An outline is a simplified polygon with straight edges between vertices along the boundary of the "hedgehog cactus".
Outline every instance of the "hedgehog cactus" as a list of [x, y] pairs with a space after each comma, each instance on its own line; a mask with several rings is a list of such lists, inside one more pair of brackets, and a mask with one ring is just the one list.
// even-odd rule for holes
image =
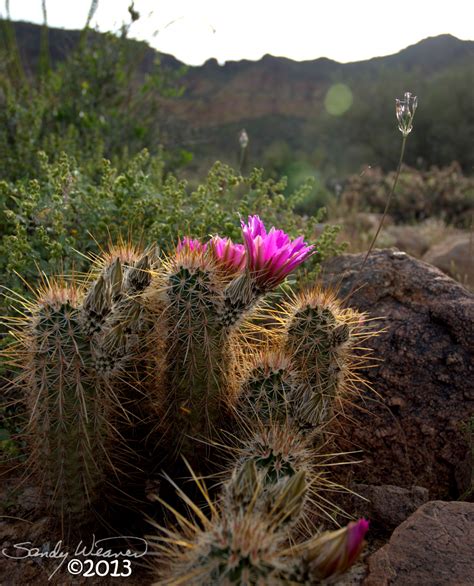
[[[216, 444], [222, 430], [238, 444], [227, 451], [236, 456], [225, 473], [218, 501], [211, 499], [200, 480], [194, 477], [210, 512], [210, 519], [178, 488], [178, 493], [200, 521], [195, 525], [161, 500], [176, 515], [180, 531], [160, 527], [162, 562], [158, 570], [161, 583], [211, 584], [288, 584], [320, 580], [343, 571], [358, 557], [367, 527], [363, 522], [303, 540], [315, 517], [315, 510], [325, 512], [324, 490], [334, 487], [316, 462], [324, 460], [325, 429], [333, 417], [338, 403], [357, 378], [353, 348], [364, 335], [364, 316], [342, 307], [334, 295], [315, 289], [298, 294], [284, 304], [265, 313], [263, 298], [282, 283], [287, 275], [315, 251], [300, 238], [292, 240], [281, 230], [267, 229], [257, 215], [242, 223], [243, 245], [215, 235], [205, 242], [185, 236], [164, 260], [151, 248], [144, 251], [123, 243], [99, 257], [83, 285], [52, 284], [42, 291], [23, 322], [16, 329], [22, 352], [20, 357], [30, 417], [28, 433], [50, 506], [58, 510], [61, 518], [83, 516], [101, 493], [112, 472], [121, 490], [127, 460], [134, 460], [133, 443], [145, 440], [145, 432], [160, 432], [162, 443], [175, 449], [167, 464], [172, 467], [181, 453], [204, 470], [199, 444]], [[265, 317], [267, 328], [258, 327], [258, 315]], [[143, 428], [144, 422], [154, 426], [153, 430]], [[246, 335], [251, 327], [255, 336]]]
[[92, 507], [97, 501], [106, 484], [120, 485], [123, 465], [130, 467], [126, 461], [133, 460], [131, 447], [123, 442], [123, 430], [130, 424], [133, 411], [140, 418], [136, 405], [138, 397], [131, 401], [131, 380], [136, 383], [137, 376], [134, 372], [141, 338], [148, 327], [140, 292], [149, 284], [151, 263], [156, 262], [150, 250], [143, 254], [133, 247], [121, 245], [109, 252], [90, 277], [97, 277], [87, 285], [66, 284], [63, 280], [48, 283], [39, 291], [35, 302], [27, 303], [25, 317], [14, 319], [13, 333], [19, 342], [19, 354], [14, 361], [22, 368], [18, 379], [25, 389], [25, 400], [29, 417], [26, 436], [31, 448], [30, 463], [44, 492], [47, 506], [61, 520], [87, 518]]
[[269, 342], [270, 350], [254, 350], [244, 356], [239, 388], [239, 410], [251, 418], [258, 414], [259, 419], [291, 421], [303, 433], [319, 434], [333, 416], [335, 403], [352, 388], [358, 366], [353, 354], [355, 342], [368, 335], [364, 330], [364, 316], [350, 309], [343, 309], [334, 295], [317, 289], [298, 294], [274, 313], [277, 323]]
[[[168, 563], [159, 568], [157, 584], [163, 585], [182, 584], [197, 586], [208, 584], [236, 585], [267, 584], [283, 584], [288, 583], [282, 580], [288, 563], [284, 556], [284, 538], [270, 530], [265, 518], [251, 512], [241, 517], [222, 515], [206, 523], [204, 530], [195, 529], [188, 538], [180, 534], [171, 535], [168, 539], [171, 544], [176, 543], [176, 550], [168, 554]], [[185, 550], [180, 549], [185, 546]]]
[[295, 408], [292, 404], [298, 385], [297, 373], [292, 369], [290, 359], [281, 351], [268, 349], [270, 350], [258, 350], [246, 360], [245, 374], [241, 383], [240, 393], [243, 399], [239, 404], [240, 411], [250, 420], [257, 418], [266, 421], [284, 421], [288, 419]]
[[[211, 499], [201, 481], [193, 476], [205, 500], [210, 516], [206, 516], [196, 504], [188, 498], [182, 490], [176, 487], [178, 493], [195, 517], [195, 522], [188, 520], [184, 523], [179, 523], [180, 529], [174, 530], [156, 526], [163, 535], [150, 539], [163, 552], [157, 568], [157, 584], [163, 585], [180, 584], [198, 585], [207, 584], [247, 585], [254, 584], [284, 584], [288, 566], [286, 547], [286, 536], [277, 530], [276, 520], [254, 507], [262, 487], [254, 485], [255, 475], [250, 471], [250, 478], [246, 479], [241, 475], [242, 487], [246, 493], [247, 489], [255, 491], [250, 503], [228, 508], [227, 499], [216, 505]], [[180, 520], [180, 514], [163, 502], [166, 507]]]
[[342, 309], [338, 300], [333, 296], [318, 289], [301, 293], [286, 307], [285, 326], [285, 349], [299, 375], [300, 385], [296, 401], [298, 405], [298, 416], [300, 423], [316, 427], [322, 425], [332, 417], [336, 397], [342, 393], [350, 377], [350, 361], [352, 349], [361, 321], [361, 316], [350, 310]]
[[137, 345], [142, 342], [138, 338], [143, 336], [150, 327], [150, 323], [146, 318], [146, 313], [141, 295], [151, 281], [151, 269], [156, 266], [158, 259], [156, 252], [150, 249], [143, 252], [129, 244], [111, 248], [103, 262], [97, 261], [101, 273], [92, 284], [84, 300], [84, 318], [91, 334], [91, 343], [97, 357], [96, 367], [99, 373], [106, 375], [122, 373], [132, 357], [137, 354]]
[[149, 293], [152, 300], [158, 300], [158, 317], [156, 323], [158, 337], [166, 342], [164, 372], [158, 372], [158, 388], [163, 385], [163, 394], [171, 416], [176, 423], [181, 435], [177, 439], [181, 444], [187, 435], [208, 435], [216, 421], [224, 393], [227, 346], [224, 331], [220, 324], [218, 310], [228, 278], [205, 248], [186, 241], [163, 266]]
[[22, 337], [23, 354], [22, 358], [27, 390], [27, 399], [30, 416], [27, 433], [32, 448], [30, 462], [41, 479], [41, 485], [51, 508], [61, 519], [82, 514], [97, 500], [99, 488], [104, 480], [103, 455], [108, 449], [109, 435], [107, 425], [110, 413], [110, 403], [97, 393], [97, 383], [93, 368], [94, 360], [84, 324], [81, 303], [81, 291], [76, 286], [52, 283], [39, 295], [36, 305], [31, 307], [31, 314]]
[[[182, 518], [178, 512], [162, 502], [178, 518], [180, 529], [173, 530], [158, 526], [161, 535], [151, 539], [162, 555], [156, 571], [156, 585], [189, 584], [194, 585], [209, 584], [239, 586], [258, 585], [315, 584], [344, 572], [356, 561], [364, 545], [364, 538], [368, 528], [368, 522], [362, 519], [336, 531], [327, 531], [296, 544], [290, 540], [284, 524], [288, 514], [297, 513], [299, 503], [304, 492], [304, 476], [301, 472], [289, 479], [281, 492], [279, 501], [270, 513], [261, 510], [257, 505], [261, 500], [264, 490], [258, 481], [258, 475], [253, 464], [246, 464], [234, 481], [234, 492], [217, 505], [213, 503], [200, 481], [194, 477], [206, 501], [209, 517], [178, 488], [178, 494], [186, 503], [190, 511], [194, 513], [197, 522]], [[249, 502], [239, 498], [249, 490], [254, 492]], [[233, 497], [238, 500], [230, 506]]]
[[280, 230], [271, 229], [268, 235], [258, 215], [250, 218], [248, 225], [242, 224], [245, 246], [234, 243], [230, 240], [214, 236], [207, 244], [187, 237], [180, 241], [174, 254], [164, 263], [148, 293], [152, 300], [158, 300], [157, 337], [166, 340], [166, 355], [164, 369], [157, 387], [164, 387], [164, 396], [176, 423], [171, 429], [180, 431], [178, 449], [183, 450], [190, 437], [211, 438], [222, 415], [234, 406], [236, 394], [235, 378], [232, 374], [233, 346], [240, 322], [255, 306], [264, 293], [274, 288], [311, 253], [312, 247], [306, 246], [301, 237], [293, 242]]
[[272, 517], [277, 523], [294, 525], [302, 519], [303, 511], [307, 502], [308, 490], [317, 477], [313, 461], [313, 453], [307, 441], [289, 427], [276, 424], [268, 427], [264, 425], [244, 443], [239, 451], [239, 457], [223, 487], [223, 498], [226, 510], [245, 510], [252, 503], [255, 510]]
[[91, 341], [96, 357], [96, 367], [98, 374], [104, 377], [120, 377], [124, 378], [126, 370], [137, 355], [142, 339], [151, 327], [151, 322], [147, 317], [141, 294], [151, 282], [151, 269], [156, 260], [152, 253], [145, 251], [145, 253], [133, 255], [129, 252], [126, 256], [128, 265], [118, 257], [111, 263], [104, 266], [100, 275], [91, 288], [84, 304], [84, 312], [87, 316], [91, 314], [95, 316], [94, 303], [101, 302], [101, 298], [94, 295], [96, 288], [103, 283], [109, 303], [108, 310], [99, 327], [94, 332]]

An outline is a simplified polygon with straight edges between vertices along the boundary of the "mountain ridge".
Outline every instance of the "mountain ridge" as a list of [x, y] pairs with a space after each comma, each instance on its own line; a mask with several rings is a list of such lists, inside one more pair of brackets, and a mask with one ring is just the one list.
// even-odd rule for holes
[[341, 63], [325, 58], [300, 62], [267, 55], [256, 61], [229, 62], [224, 65], [208, 61], [204, 66], [189, 68], [184, 80], [186, 90], [182, 98], [175, 103], [171, 109], [174, 114], [197, 128], [226, 124], [240, 120], [258, 118], [265, 114], [279, 114], [307, 118], [313, 115], [315, 102], [321, 103], [331, 84], [339, 82], [350, 85], [365, 76], [376, 78], [383, 71], [396, 69], [425, 78], [474, 57], [474, 42], [460, 40], [450, 35], [444, 35], [437, 37], [430, 37], [395, 54], [363, 61]]
[[[129, 42], [146, 45], [148, 50], [159, 56], [167, 65], [177, 67], [185, 66], [190, 72], [213, 68], [221, 69], [255, 65], [276, 62], [305, 67], [309, 65], [327, 65], [343, 67], [394, 61], [403, 58], [407, 60], [426, 48], [441, 50], [445, 55], [447, 47], [451, 50], [456, 49], [468, 55], [474, 55], [474, 41], [468, 40], [462, 40], [448, 33], [427, 37], [394, 53], [362, 60], [342, 62], [323, 56], [312, 59], [296, 60], [288, 57], [274, 55], [267, 53], [260, 58], [255, 60], [246, 59], [236, 60], [229, 60], [220, 65], [216, 58], [211, 57], [202, 64], [197, 66], [185, 64], [171, 54], [162, 52], [150, 46], [146, 42], [130, 38]], [[71, 51], [73, 43], [78, 40], [81, 33], [81, 29], [69, 29], [49, 27], [50, 43], [50, 47], [55, 54], [56, 59], [66, 56]], [[35, 52], [25, 46], [24, 40], [28, 36], [35, 36], [38, 43], [36, 53], [39, 53], [39, 45], [40, 33], [42, 26], [25, 21], [12, 21], [23, 54], [29, 61], [34, 56]], [[102, 34], [95, 31], [90, 31], [94, 34]]]
[[474, 46], [474, 41], [468, 40], [462, 40], [455, 36], [448, 33], [426, 37], [417, 42], [410, 45], [394, 53], [353, 61], [341, 62], [331, 58], [324, 56], [317, 57], [313, 59], [306, 59], [298, 60], [288, 57], [280, 55], [275, 55], [267, 53], [256, 59], [227, 60], [221, 65], [216, 58], [212, 57], [208, 59], [201, 65], [186, 65], [186, 67], [198, 69], [204, 67], [210, 63], [223, 67], [237, 63], [242, 63], [253, 64], [268, 60], [278, 60], [300, 64], [316, 63], [325, 61], [333, 64], [344, 65], [348, 65], [364, 63], [395, 57], [418, 46], [432, 44], [433, 40], [446, 43], [449, 42], [455, 44], [460, 47], [467, 44]]
[[[413, 162], [417, 156], [427, 157], [434, 163], [447, 159], [470, 160], [463, 152], [448, 148], [446, 138], [450, 133], [450, 125], [467, 136], [458, 143], [467, 144], [472, 115], [470, 109], [452, 111], [450, 92], [446, 91], [452, 75], [457, 74], [461, 103], [468, 103], [471, 98], [469, 87], [474, 61], [474, 41], [464, 41], [448, 34], [427, 38], [391, 55], [346, 63], [340, 63], [325, 57], [301, 61], [266, 54], [258, 60], [227, 61], [223, 66], [211, 58], [200, 66], [189, 66], [180, 81], [185, 91], [180, 97], [162, 100], [162, 109], [166, 122], [165, 141], [195, 151], [198, 144], [200, 160], [213, 161], [216, 157], [235, 164], [238, 132], [243, 126], [248, 130], [253, 161], [266, 165], [269, 156], [273, 162], [277, 150], [279, 161], [302, 155], [314, 165], [331, 163], [339, 168], [343, 157], [350, 171], [366, 161], [387, 161], [390, 165], [396, 161], [396, 146], [391, 145], [396, 127], [392, 120], [394, 99], [409, 90], [417, 94], [423, 106], [417, 116], [418, 123], [423, 122], [425, 130], [409, 140], [419, 142], [419, 154], [406, 154]], [[14, 23], [18, 43], [24, 61], [32, 72], [37, 69], [41, 26], [25, 23]], [[127, 39], [128, 43], [140, 48], [141, 59], [136, 70], [143, 75], [150, 71], [157, 55], [165, 68], [176, 70], [184, 65], [173, 56], [157, 52], [143, 42]], [[49, 29], [49, 44], [53, 62], [64, 59], [79, 39], [80, 31]], [[341, 84], [349, 90], [349, 106], [336, 116], [328, 110], [326, 102], [331, 87]], [[450, 110], [450, 119], [441, 122], [438, 112]], [[373, 135], [371, 127], [377, 128], [378, 138]], [[102, 34], [91, 30], [91, 37]]]

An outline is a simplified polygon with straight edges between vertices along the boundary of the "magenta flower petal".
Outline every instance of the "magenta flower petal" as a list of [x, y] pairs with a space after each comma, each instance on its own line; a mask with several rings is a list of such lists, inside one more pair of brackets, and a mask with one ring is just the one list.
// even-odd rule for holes
[[292, 241], [288, 235], [282, 230], [272, 227], [268, 233], [259, 216], [249, 216], [247, 225], [241, 221], [244, 241], [247, 254], [247, 268], [252, 274], [259, 288], [263, 291], [268, 291], [281, 283], [291, 271], [295, 269], [310, 255], [314, 253], [313, 247], [306, 244], [302, 236]]
[[247, 227], [250, 234], [252, 238], [259, 236], [265, 237], [267, 235], [265, 227], [263, 223], [260, 219], [258, 215], [248, 216], [248, 226], [241, 220], [242, 229]]
[[185, 237], [181, 240], [179, 237], [177, 246], [176, 251], [179, 252], [185, 248], [191, 251], [205, 252], [207, 248], [207, 244], [203, 243], [197, 239], [192, 239], [189, 237]]
[[306, 244], [305, 244], [303, 236], [301, 236], [296, 239], [296, 240], [293, 241], [292, 246], [293, 251], [296, 252], [304, 248], [305, 248]]
[[369, 528], [369, 521], [363, 518], [355, 522], [349, 523], [347, 530], [347, 543], [348, 563], [352, 564], [358, 556], [362, 548], [364, 538]]
[[214, 236], [209, 242], [209, 247], [215, 258], [221, 267], [232, 272], [242, 271], [244, 269], [246, 262], [246, 250], [244, 245], [233, 243], [231, 239]]
[[328, 531], [315, 538], [308, 548], [307, 558], [309, 563], [310, 575], [316, 584], [324, 579], [338, 575], [344, 572], [356, 561], [364, 546], [364, 538], [369, 528], [369, 523], [366, 519], [361, 519], [356, 522], [351, 522], [345, 527], [335, 531]]

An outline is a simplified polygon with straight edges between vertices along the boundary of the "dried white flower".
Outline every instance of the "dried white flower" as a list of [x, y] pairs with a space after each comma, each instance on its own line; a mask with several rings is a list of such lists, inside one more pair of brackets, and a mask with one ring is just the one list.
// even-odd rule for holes
[[409, 92], [405, 92], [403, 100], [396, 99], [396, 114], [398, 122], [398, 126], [404, 137], [407, 137], [413, 127], [413, 120], [417, 105], [417, 97], [413, 95]]
[[245, 129], [243, 129], [240, 131], [239, 138], [239, 142], [240, 146], [243, 150], [247, 148], [249, 142], [249, 138], [247, 133]]

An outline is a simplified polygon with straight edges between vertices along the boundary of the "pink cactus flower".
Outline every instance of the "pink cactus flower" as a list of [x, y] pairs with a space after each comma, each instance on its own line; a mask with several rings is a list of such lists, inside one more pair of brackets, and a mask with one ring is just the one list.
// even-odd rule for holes
[[348, 564], [351, 565], [357, 558], [362, 550], [364, 538], [369, 528], [369, 521], [363, 518], [355, 522], [349, 523], [347, 527], [347, 546]]
[[209, 242], [209, 248], [224, 269], [233, 272], [237, 272], [241, 271], [245, 268], [246, 260], [246, 256], [245, 245], [233, 243], [231, 239], [214, 236]]
[[287, 275], [300, 265], [307, 257], [314, 253], [313, 246], [305, 243], [302, 236], [292, 241], [284, 231], [272, 227], [268, 233], [258, 215], [248, 217], [248, 224], [241, 222], [247, 257], [247, 267], [262, 290], [270, 290], [283, 282]]
[[315, 580], [320, 580], [343, 573], [356, 561], [364, 545], [364, 538], [369, 528], [369, 522], [365, 519], [360, 519], [356, 522], [351, 522], [344, 528], [334, 531], [325, 532], [318, 536], [310, 546], [308, 550], [308, 560], [311, 574]]
[[182, 239], [182, 241], [179, 237], [177, 246], [176, 251], [179, 252], [186, 248], [190, 251], [205, 252], [207, 248], [207, 244], [203, 243], [198, 239], [193, 239], [187, 236]]

